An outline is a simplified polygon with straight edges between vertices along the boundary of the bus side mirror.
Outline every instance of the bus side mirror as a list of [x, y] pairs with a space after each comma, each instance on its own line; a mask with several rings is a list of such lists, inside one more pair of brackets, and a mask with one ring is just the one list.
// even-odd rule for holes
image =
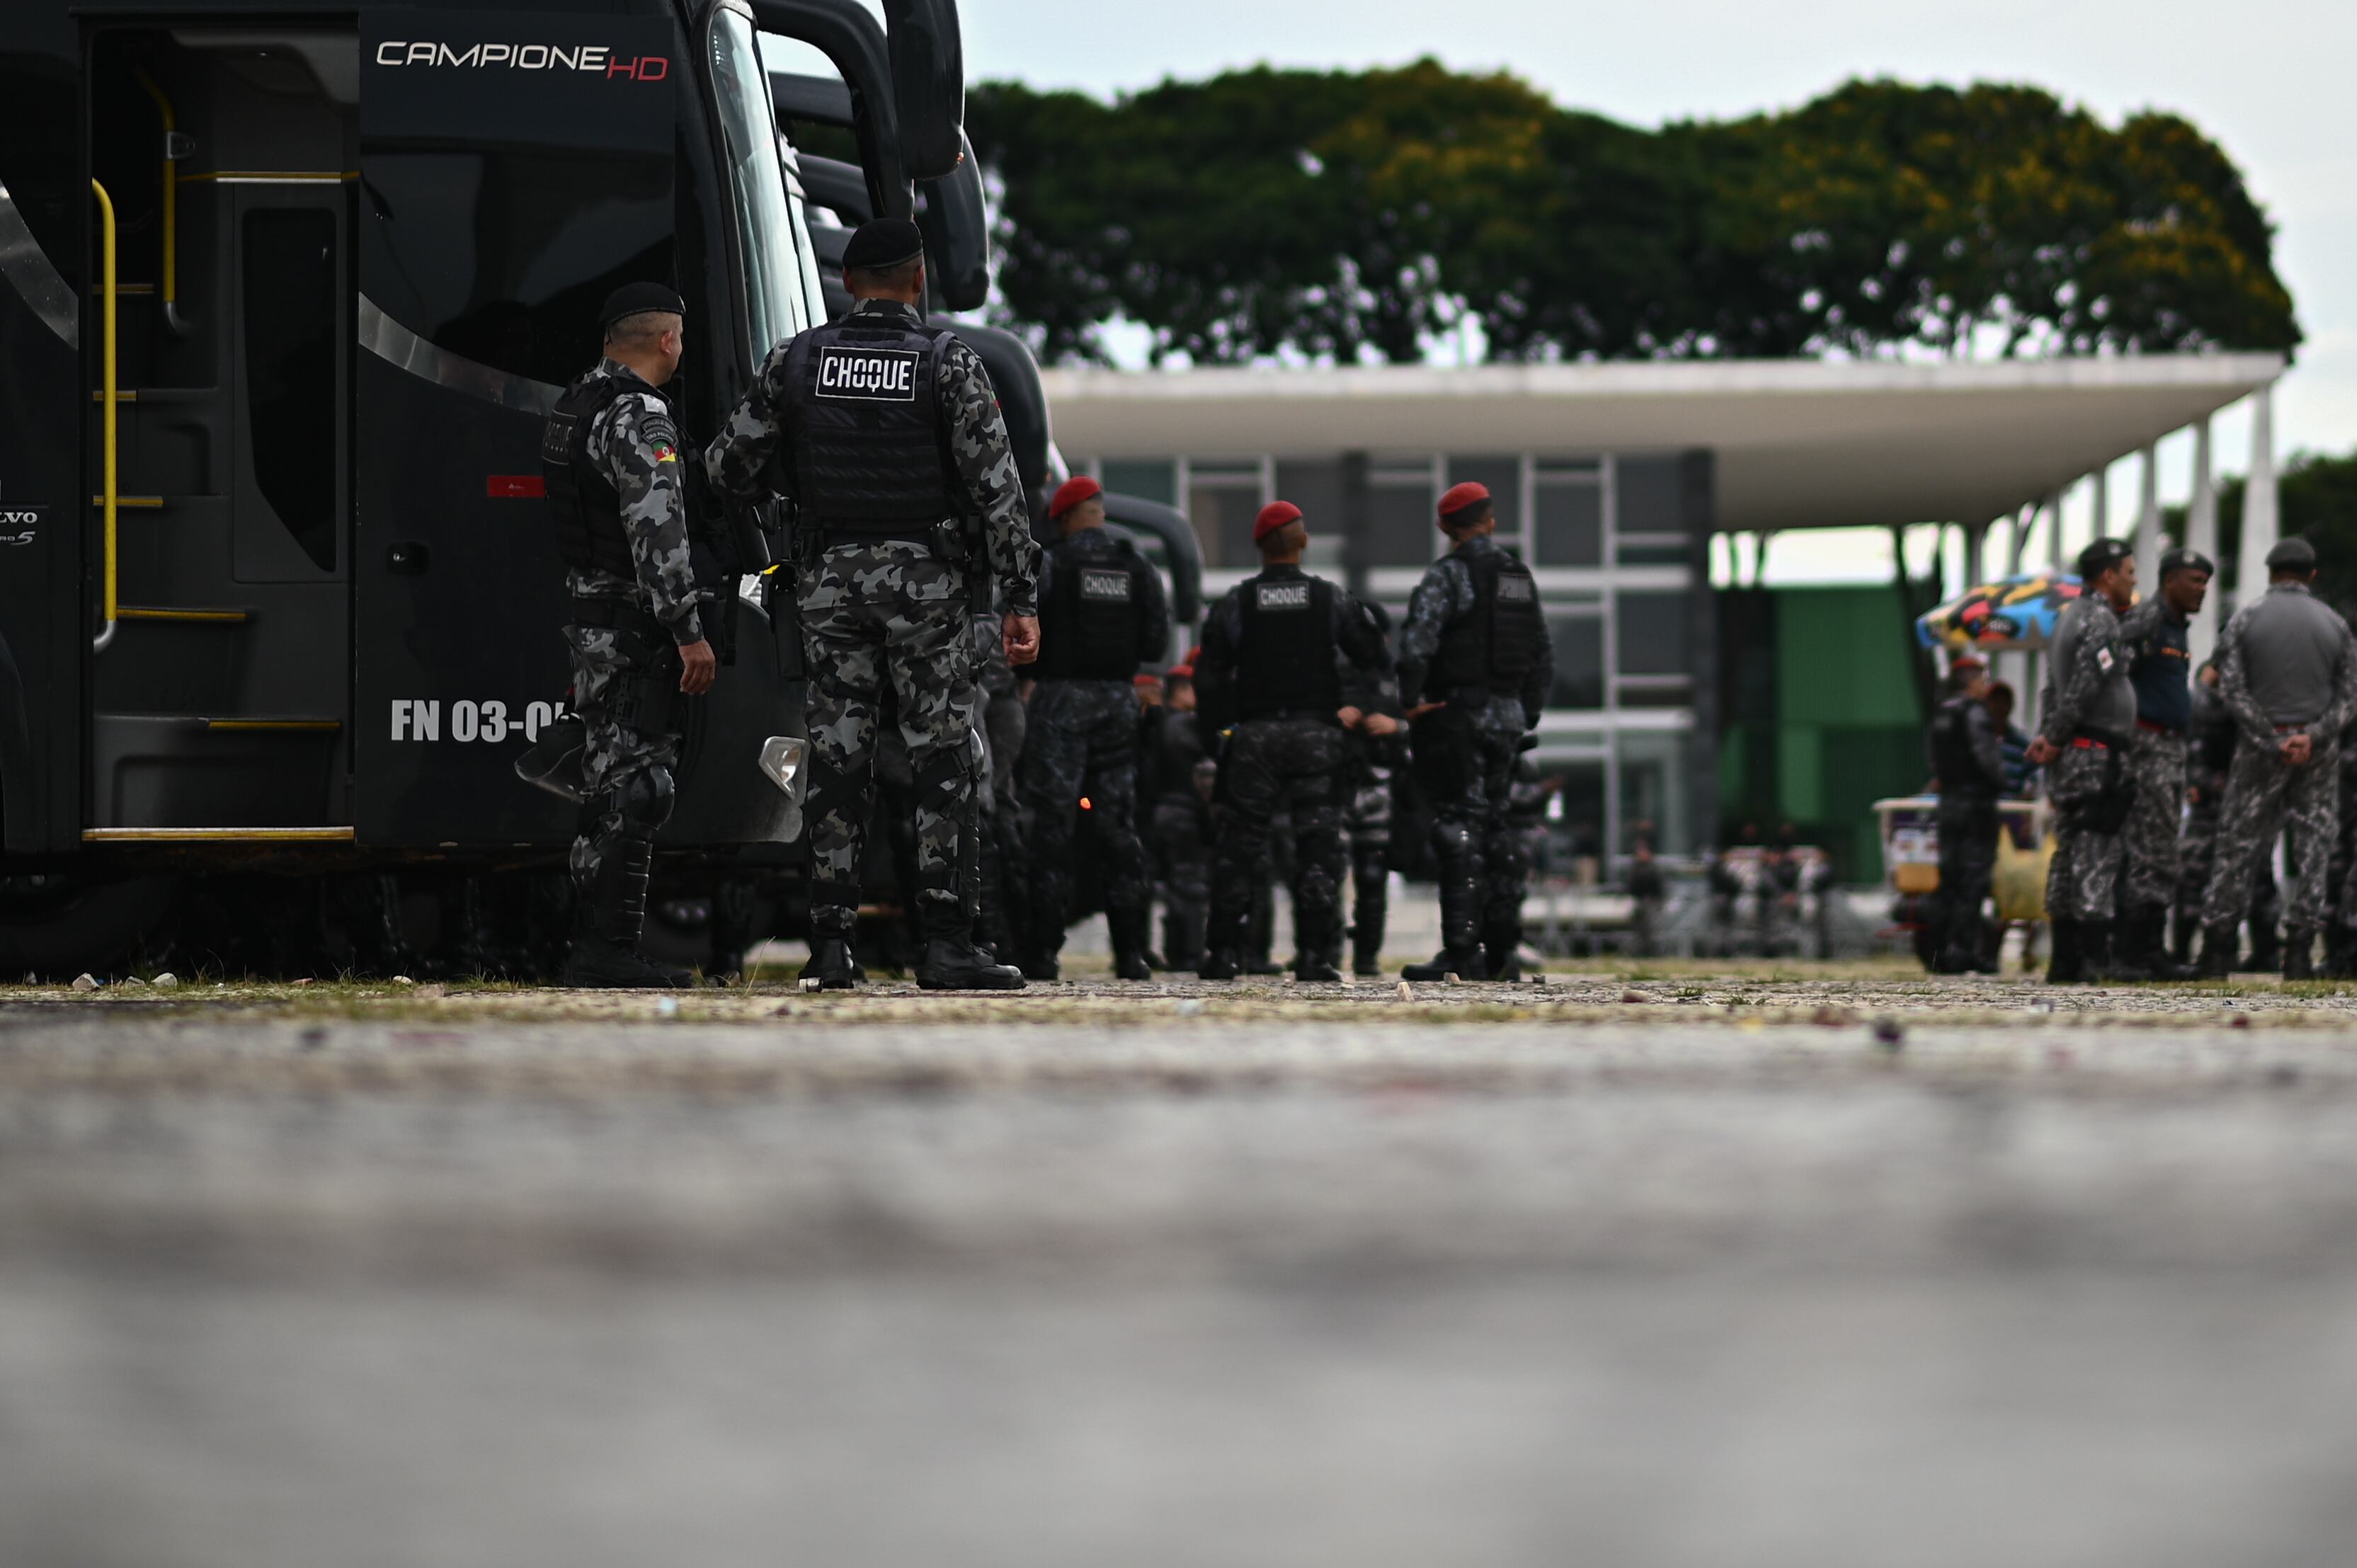
[[972, 311], [985, 305], [989, 286], [990, 243], [988, 209], [980, 170], [962, 129], [957, 136], [963, 152], [963, 162], [945, 177], [926, 185], [917, 220], [924, 237], [931, 287], [937, 302], [952, 311]]
[[909, 177], [920, 180], [944, 180], [956, 168], [963, 154], [962, 125], [965, 94], [962, 39], [956, 0], [883, 0], [903, 166]]

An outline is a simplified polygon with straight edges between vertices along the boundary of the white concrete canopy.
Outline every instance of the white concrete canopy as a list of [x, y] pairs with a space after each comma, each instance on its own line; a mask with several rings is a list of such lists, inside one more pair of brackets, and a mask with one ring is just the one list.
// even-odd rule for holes
[[1046, 375], [1058, 446], [1070, 458], [1251, 456], [1319, 457], [1351, 449], [1383, 454], [1586, 453], [1707, 448], [1717, 453], [1717, 526], [1726, 531], [1986, 521], [2050, 496], [2084, 476], [2275, 381], [2287, 364], [2276, 353], [1955, 362], [1704, 361], [1458, 367], [1229, 368], [1155, 372], [1056, 369]]

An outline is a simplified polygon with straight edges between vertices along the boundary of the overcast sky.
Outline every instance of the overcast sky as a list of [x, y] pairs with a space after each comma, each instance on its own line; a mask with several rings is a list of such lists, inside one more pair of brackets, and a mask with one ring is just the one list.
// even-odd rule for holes
[[[1962, 84], [1979, 80], [2036, 83], [2114, 122], [2148, 106], [2183, 113], [2224, 147], [2277, 226], [2276, 262], [2309, 338], [2276, 402], [2276, 448], [2346, 451], [2357, 444], [2357, 116], [2349, 82], [2357, 55], [2357, 0], [2246, 0], [2222, 8], [2133, 0], [1655, 0], [1641, 5], [1566, 5], [1557, 0], [1194, 0], [1167, 6], [1103, 0], [963, 0], [968, 73], [1104, 93], [1262, 62], [1310, 68], [1397, 64], [1428, 53], [1460, 70], [1512, 69], [1563, 102], [1649, 127], [1676, 117], [1727, 117], [1799, 103], [1856, 75]], [[2248, 457], [2247, 421], [2232, 413], [2217, 430], [2221, 468], [2243, 469]], [[2180, 495], [2190, 463], [2180, 440], [2165, 456], [2165, 483]], [[2134, 487], [2124, 468], [2112, 485], [2116, 506]]]

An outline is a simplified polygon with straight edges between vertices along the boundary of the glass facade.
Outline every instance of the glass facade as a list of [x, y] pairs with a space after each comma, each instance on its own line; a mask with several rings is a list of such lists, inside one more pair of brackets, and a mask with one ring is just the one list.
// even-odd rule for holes
[[1280, 497], [1299, 504], [1312, 523], [1311, 565], [1402, 618], [1416, 580], [1447, 544], [1436, 524], [1438, 496], [1452, 484], [1477, 481], [1491, 490], [1501, 541], [1534, 566], [1555, 651], [1555, 678], [1534, 757], [1543, 773], [1565, 779], [1564, 811], [1611, 854], [1624, 852], [1638, 823], [1648, 823], [1670, 854], [1696, 848], [1689, 808], [1693, 751], [1697, 681], [1715, 679], [1705, 626], [1698, 657], [1695, 616], [1710, 523], [1707, 459], [1692, 454], [1560, 452], [1124, 456], [1079, 463], [1113, 489], [1159, 499], [1180, 496], [1203, 545], [1207, 595], [1216, 596], [1258, 566], [1249, 531], [1259, 506]]

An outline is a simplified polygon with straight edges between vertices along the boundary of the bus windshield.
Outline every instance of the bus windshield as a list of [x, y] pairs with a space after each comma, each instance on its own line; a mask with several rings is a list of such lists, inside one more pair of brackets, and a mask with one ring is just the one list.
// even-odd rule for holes
[[724, 7], [715, 12], [711, 26], [709, 53], [715, 94], [726, 137], [746, 295], [745, 309], [752, 355], [757, 361], [777, 342], [813, 324], [818, 316], [805, 290], [807, 239], [781, 169], [768, 82], [751, 21]]

